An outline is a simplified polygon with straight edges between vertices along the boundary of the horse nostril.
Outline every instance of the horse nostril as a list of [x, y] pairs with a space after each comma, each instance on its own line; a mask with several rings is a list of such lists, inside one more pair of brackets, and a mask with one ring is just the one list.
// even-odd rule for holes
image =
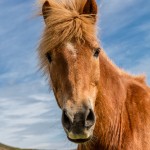
[[86, 119], [85, 122], [85, 127], [89, 128], [93, 126], [95, 122], [95, 117], [94, 112], [90, 109]]
[[64, 110], [62, 116], [62, 123], [65, 128], [69, 131], [71, 127], [71, 121], [67, 114], [66, 110]]

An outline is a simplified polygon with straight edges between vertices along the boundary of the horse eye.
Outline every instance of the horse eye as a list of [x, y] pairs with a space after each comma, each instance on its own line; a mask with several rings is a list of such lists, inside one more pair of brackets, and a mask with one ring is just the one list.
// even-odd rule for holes
[[51, 64], [52, 60], [51, 55], [48, 51], [48, 53], [46, 53], [46, 57]]
[[101, 49], [100, 48], [96, 48], [94, 52], [94, 57], [98, 57]]

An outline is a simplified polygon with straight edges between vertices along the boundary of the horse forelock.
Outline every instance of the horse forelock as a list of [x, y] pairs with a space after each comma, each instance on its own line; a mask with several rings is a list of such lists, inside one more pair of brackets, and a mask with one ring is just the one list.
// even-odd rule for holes
[[87, 41], [91, 42], [94, 39], [96, 39], [96, 30], [95, 21], [92, 16], [94, 14], [84, 14], [80, 13], [86, 1], [87, 0], [76, 0], [78, 1], [72, 0], [74, 1], [68, 0], [60, 0], [56, 2], [56, 0], [47, 0], [51, 3], [50, 4], [49, 14], [46, 20], [46, 25], [45, 29], [40, 46], [40, 50], [44, 52], [44, 53], [53, 49], [65, 43], [66, 42], [73, 40], [81, 44]]

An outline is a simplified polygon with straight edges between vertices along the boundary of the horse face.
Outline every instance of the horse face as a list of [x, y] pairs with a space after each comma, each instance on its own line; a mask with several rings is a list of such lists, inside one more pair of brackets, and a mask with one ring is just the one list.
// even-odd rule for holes
[[92, 46], [79, 45], [70, 42], [63, 45], [63, 47], [53, 51], [47, 58], [50, 62], [49, 69], [50, 67], [50, 73], [52, 84], [53, 90], [56, 98], [59, 105], [62, 110], [62, 123], [65, 130], [69, 139], [74, 142], [84, 142], [90, 139], [92, 135], [94, 127], [95, 121], [95, 116], [94, 109], [98, 88], [100, 74], [99, 63], [99, 54], [100, 50], [98, 45]]
[[[69, 6], [68, 3], [60, 3], [56, 4], [53, 0], [47, 0], [44, 4], [42, 9], [43, 15], [47, 28], [40, 49], [49, 49], [50, 45], [50, 54], [48, 51], [46, 54], [47, 60], [46, 66], [51, 79], [52, 87], [58, 104], [62, 110], [62, 123], [65, 130], [67, 134], [68, 139], [74, 142], [79, 143], [85, 142], [89, 140], [92, 136], [95, 123], [96, 119], [94, 111], [95, 102], [98, 90], [99, 79], [100, 75], [99, 64], [99, 53], [100, 49], [96, 41], [92, 41], [93, 36], [95, 40], [95, 25], [97, 10], [96, 0], [90, 0], [74, 1], [74, 5], [71, 1]], [[61, 46], [52, 48], [52, 45], [59, 42], [65, 38], [65, 42], [61, 42]], [[77, 41], [77, 37], [81, 39], [83, 34], [85, 38], [84, 43]], [[66, 24], [69, 22], [70, 23], [67, 27]], [[41, 56], [43, 60], [43, 55], [41, 55]], [[67, 37], [64, 38], [65, 34]], [[66, 20], [66, 22], [63, 21]]]

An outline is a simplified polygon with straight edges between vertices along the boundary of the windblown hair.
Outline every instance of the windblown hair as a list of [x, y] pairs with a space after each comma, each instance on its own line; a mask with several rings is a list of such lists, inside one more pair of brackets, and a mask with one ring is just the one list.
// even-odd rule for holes
[[62, 0], [58, 2], [59, 1], [53, 0], [49, 0], [52, 6], [48, 9], [47, 7], [48, 15], [46, 21], [46, 28], [41, 42], [40, 49], [44, 50], [46, 52], [54, 49], [67, 41], [76, 40], [74, 41], [79, 42], [81, 43], [85, 41], [90, 41], [94, 38], [96, 33], [95, 26], [95, 20], [93, 16], [95, 14], [82, 14], [82, 10], [81, 6], [84, 6], [80, 3], [84, 3], [87, 1], [83, 0]]
[[76, 42], [81, 44], [85, 42], [85, 41], [88, 42], [92, 41], [97, 38], [96, 37], [96, 29], [95, 24], [96, 18], [95, 14], [84, 14], [83, 12], [83, 8], [80, 6], [84, 6], [83, 3], [85, 4], [87, 0], [61, 0], [56, 2], [56, 0], [47, 0], [51, 3], [51, 7], [46, 9], [47, 13], [46, 20], [45, 19], [46, 25], [45, 30], [43, 34], [41, 42], [39, 46], [39, 51], [41, 56], [41, 60], [45, 55], [46, 53], [51, 51], [68, 41]]

